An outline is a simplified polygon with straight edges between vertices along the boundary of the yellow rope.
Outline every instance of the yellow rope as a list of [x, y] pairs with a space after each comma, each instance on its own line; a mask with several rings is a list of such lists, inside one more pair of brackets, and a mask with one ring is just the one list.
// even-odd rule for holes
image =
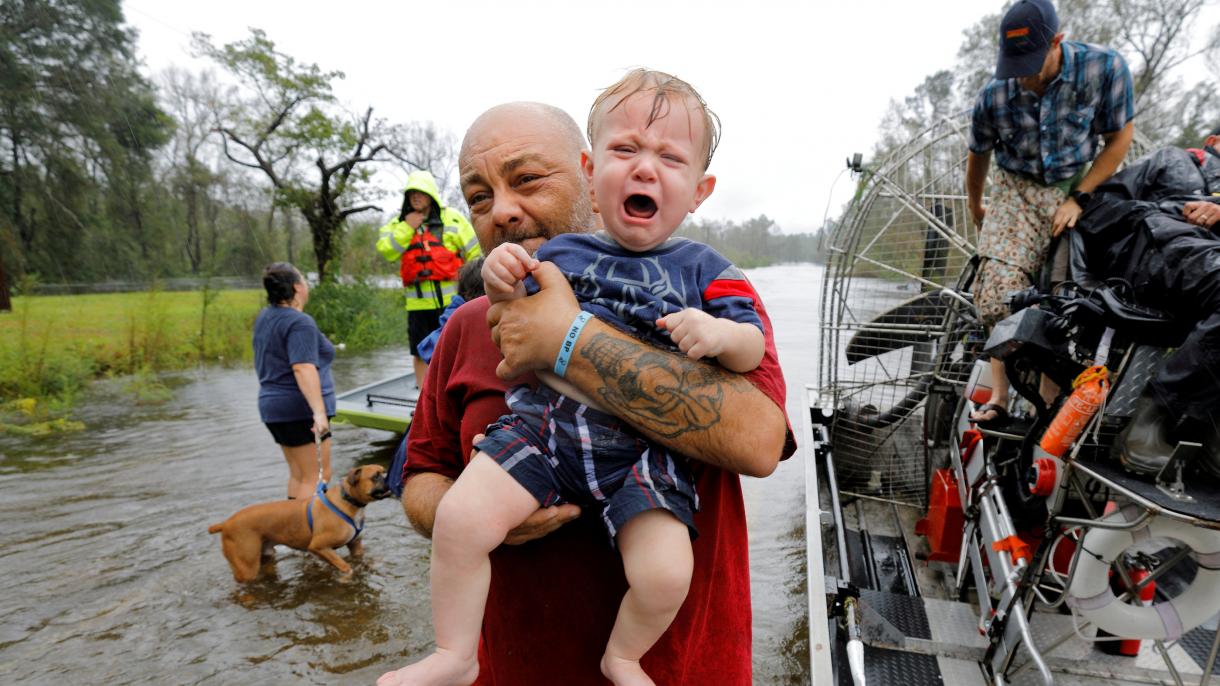
[[1096, 365], [1084, 370], [1073, 382], [1073, 389], [1078, 388], [1082, 385], [1094, 381], [1102, 381], [1103, 383], [1108, 381], [1109, 371], [1104, 365]]

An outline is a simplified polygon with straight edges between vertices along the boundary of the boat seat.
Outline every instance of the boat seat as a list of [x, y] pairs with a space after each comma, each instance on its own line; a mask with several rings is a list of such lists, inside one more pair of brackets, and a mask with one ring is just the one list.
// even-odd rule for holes
[[1194, 499], [1190, 501], [1178, 500], [1158, 487], [1152, 478], [1133, 474], [1123, 469], [1119, 462], [1108, 455], [1109, 451], [1094, 451], [1082, 450], [1076, 460], [1077, 466], [1115, 491], [1124, 492], [1152, 504], [1154, 512], [1158, 509], [1185, 518], [1193, 518], [1197, 524], [1220, 530], [1220, 489], [1207, 487], [1191, 488], [1191, 481], [1187, 481], [1187, 493]]

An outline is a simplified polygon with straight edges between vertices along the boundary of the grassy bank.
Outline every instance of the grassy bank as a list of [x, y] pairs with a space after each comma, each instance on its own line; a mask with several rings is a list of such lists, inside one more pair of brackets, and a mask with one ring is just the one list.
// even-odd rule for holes
[[[0, 313], [0, 414], [7, 414], [8, 424], [45, 422], [62, 416], [74, 397], [89, 381], [101, 377], [127, 375], [148, 378], [158, 372], [191, 368], [208, 362], [248, 363], [252, 356], [250, 340], [254, 319], [265, 301], [262, 290], [217, 291], [205, 290], [193, 292], [157, 292], [56, 296], [22, 296], [14, 298], [12, 313]], [[400, 293], [358, 285], [316, 287], [307, 310], [332, 341], [345, 344], [348, 351], [369, 349], [402, 341], [407, 327]], [[149, 394], [148, 384], [132, 383], [135, 400], [158, 397], [155, 386]]]

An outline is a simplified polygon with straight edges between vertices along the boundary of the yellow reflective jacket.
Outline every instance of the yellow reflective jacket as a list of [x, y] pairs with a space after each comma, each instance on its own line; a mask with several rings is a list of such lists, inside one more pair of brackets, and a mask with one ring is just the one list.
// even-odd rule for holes
[[[482, 255], [476, 234], [468, 220], [458, 212], [446, 207], [440, 202], [438, 188], [431, 174], [426, 171], [415, 171], [410, 174], [404, 191], [419, 191], [428, 194], [440, 209], [441, 228], [441, 241], [444, 247], [466, 263]], [[407, 311], [443, 309], [447, 306], [457, 292], [457, 280], [426, 281], [404, 284]], [[387, 261], [401, 260], [415, 236], [415, 230], [407, 222], [394, 219], [380, 229], [376, 249]]]

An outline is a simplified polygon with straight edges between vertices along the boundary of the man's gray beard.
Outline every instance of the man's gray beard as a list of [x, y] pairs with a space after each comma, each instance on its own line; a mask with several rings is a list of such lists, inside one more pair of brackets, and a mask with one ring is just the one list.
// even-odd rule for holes
[[574, 203], [568, 221], [568, 229], [564, 232], [589, 232], [595, 230], [597, 226], [591, 200], [587, 192], [580, 194], [578, 202]]
[[568, 216], [561, 226], [553, 226], [539, 223], [535, 227], [535, 232], [528, 236], [522, 235], [507, 237], [504, 242], [523, 243], [527, 240], [538, 237], [551, 238], [555, 236], [567, 233], [590, 232], [596, 230], [598, 226], [595, 213], [593, 212], [591, 198], [583, 192], [572, 206]]

